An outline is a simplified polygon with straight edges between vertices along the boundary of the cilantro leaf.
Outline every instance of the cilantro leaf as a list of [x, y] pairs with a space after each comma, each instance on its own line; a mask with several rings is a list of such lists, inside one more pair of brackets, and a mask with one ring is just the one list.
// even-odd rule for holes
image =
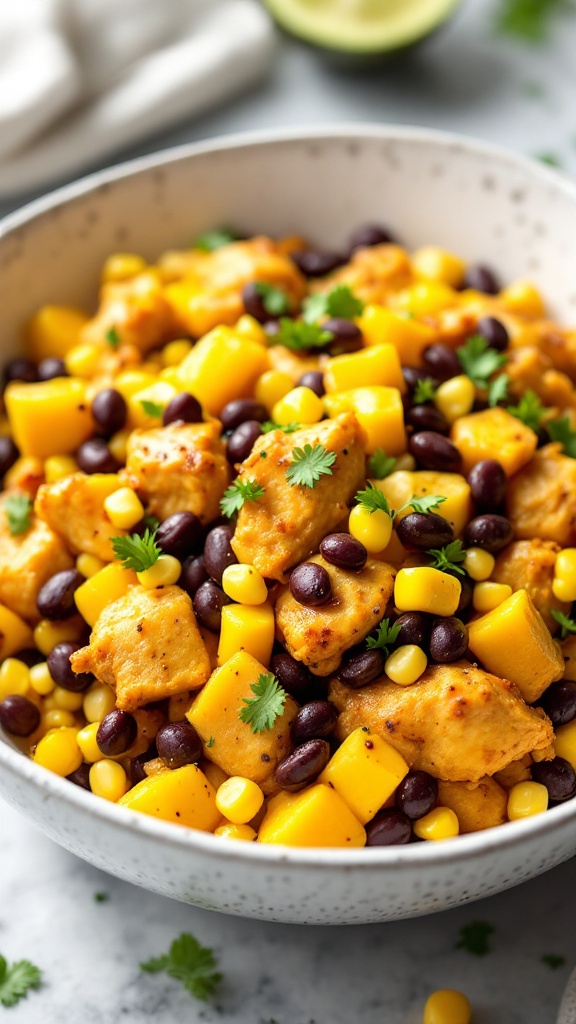
[[250, 725], [253, 733], [263, 732], [272, 728], [277, 717], [282, 714], [287, 695], [285, 691], [272, 673], [259, 674], [257, 682], [251, 685], [250, 689], [255, 694], [254, 698], [243, 698], [244, 707], [239, 710], [239, 719], [243, 722]]
[[558, 442], [562, 445], [565, 455], [572, 458], [576, 458], [576, 431], [572, 428], [568, 417], [567, 416], [560, 419], [548, 421], [546, 425], [546, 429], [552, 441]]
[[479, 956], [483, 956], [487, 954], [491, 951], [489, 940], [495, 929], [491, 924], [481, 921], [475, 921], [469, 925], [465, 926], [460, 929], [460, 939], [455, 945], [455, 949], [462, 949], [473, 955]]
[[105, 335], [105, 339], [107, 343], [112, 349], [116, 349], [120, 346], [121, 340], [116, 327], [112, 325], [108, 330]]
[[124, 568], [133, 570], [137, 572], [142, 572], [150, 568], [155, 564], [162, 553], [161, 549], [156, 543], [156, 532], [146, 528], [142, 536], [135, 533], [130, 536], [123, 537], [119, 536], [111, 539], [115, 557], [121, 561]]
[[323, 445], [319, 444], [313, 447], [307, 443], [303, 448], [297, 447], [292, 450], [292, 460], [286, 472], [286, 478], [291, 485], [298, 485], [313, 488], [322, 475], [332, 476], [332, 467], [337, 457], [335, 452], [327, 450]]
[[161, 405], [152, 401], [146, 400], [140, 400], [140, 404], [147, 415], [155, 418], [159, 418], [163, 416], [164, 407]]
[[522, 422], [531, 429], [537, 432], [540, 428], [546, 410], [537, 394], [532, 389], [527, 389], [522, 396], [517, 406], [507, 406], [507, 411]]
[[109, 894], [103, 891], [99, 891], [94, 893], [94, 901], [98, 903], [103, 903], [109, 901]]
[[267, 313], [274, 317], [282, 316], [290, 312], [292, 305], [284, 290], [267, 282], [261, 281], [257, 281], [252, 283], [254, 289], [262, 298], [262, 303]]
[[387, 455], [383, 448], [378, 448], [368, 460], [368, 474], [375, 479], [383, 479], [393, 472], [396, 464], [396, 458]]
[[262, 433], [265, 434], [275, 430], [280, 430], [285, 433], [290, 434], [302, 428], [302, 424], [296, 422], [285, 424], [278, 424], [272, 421], [266, 421], [261, 424]]
[[418, 405], [433, 401], [437, 389], [435, 388], [433, 380], [430, 378], [424, 378], [417, 381], [412, 400], [414, 405]]
[[507, 361], [507, 357], [489, 346], [485, 338], [480, 335], [474, 335], [467, 340], [466, 344], [457, 349], [456, 354], [465, 374], [479, 387], [487, 387], [489, 379], [495, 372], [503, 367]]
[[299, 351], [324, 347], [334, 339], [333, 333], [323, 329], [320, 325], [307, 323], [303, 320], [295, 320], [284, 317], [279, 320], [280, 327], [278, 332], [274, 337], [274, 342], [294, 351]]
[[371, 514], [377, 511], [383, 511], [392, 519], [396, 513], [390, 507], [387, 499], [380, 489], [367, 480], [366, 489], [356, 492], [355, 499], [362, 508]]
[[316, 293], [312, 295], [304, 302], [303, 311], [304, 320], [308, 323], [315, 323], [320, 317], [325, 316], [330, 318], [351, 319], [362, 314], [364, 306], [363, 302], [355, 296], [351, 289], [346, 285], [337, 285], [326, 293]]
[[207, 231], [197, 236], [193, 243], [193, 247], [205, 252], [212, 252], [220, 248], [233, 242], [237, 239], [237, 234], [232, 229], [226, 228], [220, 228]]
[[435, 496], [431, 495], [418, 497], [413, 495], [411, 499], [402, 506], [397, 513], [404, 511], [408, 508], [412, 508], [414, 512], [425, 514], [434, 511], [441, 504], [447, 500], [445, 496]]
[[14, 536], [22, 535], [31, 527], [32, 523], [31, 517], [33, 508], [33, 501], [28, 495], [21, 493], [8, 495], [4, 503], [4, 508], [10, 533]]
[[368, 649], [378, 649], [382, 650], [384, 657], [387, 658], [389, 654], [389, 647], [394, 644], [401, 630], [401, 624], [390, 625], [390, 620], [386, 618], [378, 625], [376, 633], [376, 637], [367, 636], [366, 644]]
[[188, 993], [205, 1002], [209, 999], [222, 976], [216, 969], [217, 963], [213, 950], [202, 946], [195, 937], [188, 933], [183, 933], [172, 942], [168, 953], [141, 963], [139, 968], [148, 973], [156, 973], [164, 971], [171, 977], [181, 982]]
[[576, 633], [576, 621], [564, 613], [556, 609], [551, 609], [550, 611], [553, 618], [561, 627], [561, 639], [564, 640], [570, 633]]
[[160, 520], [156, 517], [150, 514], [146, 514], [142, 520], [144, 527], [148, 527], [152, 532], [156, 531], [160, 525]]
[[208, 748], [210, 748], [214, 746], [215, 742], [215, 737], [211, 736], [210, 735], [209, 739], [206, 744]]
[[258, 499], [263, 496], [265, 492], [265, 488], [253, 481], [243, 481], [236, 479], [225, 491], [220, 503], [220, 507], [223, 514], [229, 518], [236, 512], [240, 510], [246, 501], [253, 501]]
[[553, 168], [558, 169], [562, 169], [562, 161], [557, 155], [551, 152], [543, 152], [534, 154], [534, 158], [544, 164]]
[[27, 996], [29, 990], [39, 988], [41, 984], [41, 972], [39, 968], [27, 960], [16, 961], [9, 967], [4, 957], [0, 956], [0, 1004], [7, 1008], [16, 1005], [19, 1001]]
[[545, 41], [548, 35], [551, 17], [562, 9], [565, 5], [565, 0], [501, 0], [500, 7], [496, 14], [495, 27], [498, 32], [508, 35], [525, 42], [538, 43]]
[[507, 399], [510, 380], [507, 374], [500, 374], [489, 383], [487, 398], [489, 407], [492, 408], [496, 406]]
[[566, 962], [565, 957], [555, 954], [546, 954], [541, 957], [541, 962], [545, 964], [554, 970], [559, 968], [563, 966]]
[[460, 540], [456, 540], [439, 549], [429, 549], [428, 554], [434, 556], [434, 561], [431, 567], [444, 571], [453, 571], [461, 575], [465, 575], [465, 571], [461, 568], [460, 564], [465, 560], [466, 553]]

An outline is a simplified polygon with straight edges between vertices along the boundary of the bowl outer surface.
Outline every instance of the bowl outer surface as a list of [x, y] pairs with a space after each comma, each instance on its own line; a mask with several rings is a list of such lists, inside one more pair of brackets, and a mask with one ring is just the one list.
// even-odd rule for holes
[[[506, 280], [533, 277], [550, 300], [552, 316], [576, 322], [576, 290], [572, 271], [576, 260], [576, 187], [557, 173], [493, 147], [455, 136], [415, 128], [343, 127], [259, 134], [182, 147], [102, 172], [36, 202], [6, 219], [0, 231], [0, 306], [3, 312], [2, 355], [16, 354], [23, 322], [42, 303], [71, 303], [90, 308], [96, 300], [98, 276], [105, 257], [114, 251], [135, 251], [153, 260], [163, 249], [187, 246], [197, 233], [215, 225], [234, 224], [242, 233], [304, 234], [321, 246], [339, 248], [356, 225], [373, 220], [387, 224], [409, 249], [432, 242], [454, 250], [472, 262], [488, 263]], [[212, 909], [277, 921], [324, 924], [356, 924], [425, 914], [493, 894], [555, 866], [576, 852], [576, 800], [536, 818], [438, 844], [364, 850], [292, 850], [225, 841], [163, 823], [106, 803], [37, 767], [0, 738], [0, 792], [57, 842], [100, 868], [159, 893]]]

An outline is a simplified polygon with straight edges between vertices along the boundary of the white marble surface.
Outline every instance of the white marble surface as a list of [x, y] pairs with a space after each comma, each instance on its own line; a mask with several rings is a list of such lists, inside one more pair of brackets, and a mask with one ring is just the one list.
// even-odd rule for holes
[[[246, 1024], [418, 1024], [426, 995], [436, 987], [452, 986], [467, 992], [475, 1008], [474, 1024], [553, 1024], [571, 962], [576, 961], [576, 873], [574, 861], [528, 884], [484, 902], [439, 916], [379, 926], [334, 930], [263, 924], [216, 916], [162, 899], [100, 874], [52, 844], [4, 804], [0, 809], [0, 952], [9, 959], [30, 958], [44, 969], [46, 987], [1, 1016], [14, 1024], [162, 1024], [221, 1021]], [[122, 158], [182, 141], [256, 127], [288, 124], [363, 120], [418, 123], [486, 137], [529, 154], [553, 152], [568, 172], [576, 173], [576, 118], [573, 111], [576, 15], [559, 24], [548, 47], [536, 49], [492, 38], [489, 31], [490, 0], [469, 0], [458, 18], [415, 56], [399, 65], [352, 74], [339, 72], [304, 47], [285, 40], [280, 47], [276, 69], [266, 88], [238, 99], [234, 105], [122, 154]], [[213, 1008], [203, 1008], [163, 975], [143, 976], [137, 963], [167, 949], [172, 939], [185, 929], [218, 950], [225, 979]], [[480, 918], [494, 924], [493, 952], [482, 960], [454, 948], [460, 927]], [[540, 961], [543, 954], [564, 955], [567, 964], [554, 972]], [[110, 895], [105, 903], [93, 901], [99, 890]], [[20, 204], [16, 201], [0, 206], [1, 213]]]

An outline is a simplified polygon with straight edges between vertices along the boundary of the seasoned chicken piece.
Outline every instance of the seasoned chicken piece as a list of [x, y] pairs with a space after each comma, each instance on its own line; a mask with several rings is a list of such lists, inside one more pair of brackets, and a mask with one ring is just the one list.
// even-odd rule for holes
[[[285, 582], [287, 571], [316, 551], [322, 538], [334, 529], [346, 513], [348, 504], [365, 479], [364, 436], [353, 413], [346, 413], [337, 417], [288, 434], [278, 429], [258, 438], [250, 455], [242, 465], [238, 480], [255, 482], [266, 489], [264, 495], [256, 501], [246, 501], [240, 510], [232, 546], [239, 561], [254, 565], [263, 576]], [[332, 475], [322, 475], [313, 488], [288, 482], [286, 475], [295, 448], [302, 448], [306, 445], [321, 445], [338, 455], [332, 467]]]
[[461, 834], [473, 832], [503, 824], [507, 821], [507, 805], [508, 795], [505, 789], [490, 777], [485, 777], [476, 784], [461, 782], [438, 781], [438, 804], [450, 808], [457, 814]]
[[145, 272], [126, 281], [105, 283], [102, 288], [99, 307], [95, 317], [87, 322], [80, 332], [80, 343], [95, 343], [109, 347], [110, 330], [121, 345], [133, 345], [143, 353], [162, 344], [164, 340], [175, 335], [176, 329], [171, 308], [165, 297], [163, 287], [156, 273]]
[[554, 567], [560, 547], [552, 541], [545, 541], [535, 538], [531, 540], [513, 541], [497, 558], [491, 578], [495, 582], [511, 585], [513, 592], [525, 588], [550, 631], [555, 632], [558, 627], [551, 614], [551, 608], [568, 613], [571, 605], [556, 599], [552, 591], [552, 584], [554, 577]]
[[5, 605], [31, 623], [36, 623], [40, 618], [37, 608], [36, 601], [39, 591], [47, 580], [56, 573], [73, 567], [73, 560], [59, 537], [40, 519], [33, 517], [31, 528], [18, 535], [11, 534], [4, 506], [9, 493], [5, 492], [0, 503], [0, 603]]
[[175, 512], [188, 511], [197, 515], [203, 523], [208, 523], [219, 514], [219, 502], [229, 481], [229, 468], [220, 434], [221, 426], [217, 420], [203, 423], [174, 423], [167, 427], [133, 431], [128, 439], [126, 469], [120, 472], [123, 479], [139, 493], [152, 514], [163, 520]]
[[335, 285], [346, 284], [364, 303], [385, 303], [389, 295], [409, 285], [413, 279], [409, 257], [404, 249], [395, 245], [383, 244], [355, 250], [347, 264], [325, 278], [314, 290], [323, 292], [331, 290]]
[[309, 562], [321, 565], [329, 574], [332, 586], [332, 600], [318, 607], [305, 606], [296, 601], [287, 586], [278, 598], [275, 608], [277, 636], [296, 660], [304, 662], [315, 675], [327, 676], [337, 669], [345, 651], [362, 641], [383, 617], [393, 591], [395, 570], [386, 563], [369, 559], [362, 570], [355, 572], [340, 569], [328, 563], [320, 555], [310, 558]]
[[340, 712], [336, 735], [342, 740], [357, 727], [365, 725], [379, 733], [404, 756], [411, 768], [424, 770], [441, 780], [478, 782], [486, 775], [491, 775], [533, 750], [548, 747], [553, 735], [551, 722], [540, 709], [528, 707], [513, 684], [490, 674], [464, 661], [451, 664], [430, 666], [415, 684], [404, 687], [394, 684], [385, 677], [359, 690], [353, 690], [338, 681], [331, 682], [329, 697]]
[[531, 781], [531, 766], [533, 763], [533, 759], [530, 754], [526, 754], [520, 759], [512, 762], [501, 770], [494, 774], [495, 781], [507, 791], [511, 789], [519, 782]]
[[566, 374], [571, 380], [576, 381], [576, 332], [572, 329], [563, 329], [553, 322], [545, 320], [540, 320], [535, 323], [526, 324], [525, 329], [512, 339], [512, 347], [528, 344], [537, 348], [548, 358], [556, 369]]
[[125, 535], [126, 531], [113, 527], [104, 509], [104, 499], [122, 486], [122, 482], [116, 474], [99, 474], [87, 475], [81, 472], [77, 472], [55, 483], [41, 486], [36, 497], [35, 510], [64, 541], [73, 554], [85, 552], [96, 556], [106, 561], [112, 561], [114, 557], [111, 541], [112, 537]]
[[572, 546], [576, 543], [576, 460], [564, 455], [559, 444], [551, 443], [537, 450], [529, 463], [508, 482], [506, 513], [514, 528], [516, 539], [538, 538], [555, 541], [563, 547]]
[[25, 493], [34, 498], [40, 486], [45, 480], [44, 463], [42, 459], [35, 456], [19, 457], [12, 467], [5, 474], [3, 483], [6, 490], [14, 490]]
[[200, 635], [189, 596], [176, 585], [154, 590], [134, 587], [124, 596], [106, 607], [99, 617], [92, 632], [89, 645], [75, 652], [70, 661], [75, 672], [89, 672], [115, 689], [117, 706], [123, 710], [132, 711], [148, 703], [203, 686], [210, 674], [209, 657]]
[[524, 346], [509, 349], [506, 370], [510, 380], [510, 395], [519, 402], [528, 388], [536, 393], [545, 407], [555, 407], [559, 410], [571, 408], [576, 404], [576, 392], [569, 377], [564, 373], [554, 368], [552, 360], [535, 346]]
[[294, 352], [283, 345], [271, 345], [268, 349], [268, 355], [271, 369], [288, 374], [296, 384], [305, 373], [320, 369], [322, 357], [317, 354], [304, 354], [300, 352]]

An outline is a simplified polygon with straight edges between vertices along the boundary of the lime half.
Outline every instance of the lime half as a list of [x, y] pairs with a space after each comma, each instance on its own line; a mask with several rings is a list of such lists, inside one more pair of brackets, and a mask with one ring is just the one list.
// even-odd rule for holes
[[263, 0], [283, 29], [309, 42], [328, 49], [351, 53], [377, 53], [397, 50], [416, 42], [432, 32], [453, 13], [461, 0]]

